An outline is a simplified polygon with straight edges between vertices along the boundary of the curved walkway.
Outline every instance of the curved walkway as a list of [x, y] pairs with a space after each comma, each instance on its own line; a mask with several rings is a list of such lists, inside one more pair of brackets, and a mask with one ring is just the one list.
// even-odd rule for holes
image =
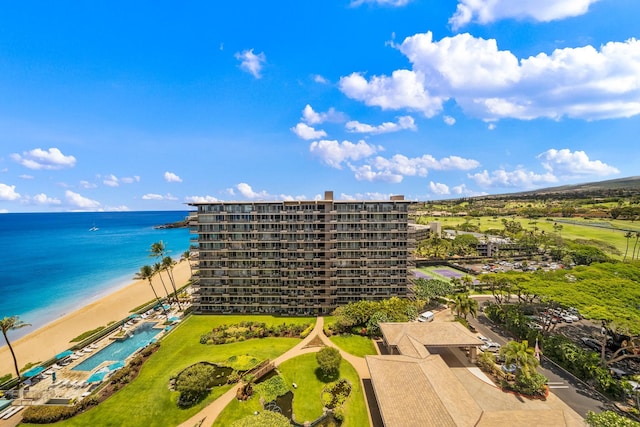
[[[360, 357], [354, 356], [344, 351], [335, 345], [324, 333], [324, 317], [318, 317], [312, 331], [308, 336], [295, 346], [280, 356], [273, 360], [276, 367], [285, 361], [303, 354], [318, 352], [323, 346], [310, 346], [311, 342], [317, 337], [321, 340], [324, 346], [329, 346], [337, 348], [344, 359], [352, 365], [359, 375], [361, 385], [367, 406], [369, 408], [363, 383], [363, 379], [371, 378], [369, 372], [365, 359]], [[179, 427], [193, 427], [201, 423], [205, 426], [211, 426], [215, 420], [226, 406], [236, 398], [237, 387], [234, 386], [228, 391], [210, 404], [198, 413], [179, 425]], [[371, 424], [371, 415], [368, 411], [370, 426]]]

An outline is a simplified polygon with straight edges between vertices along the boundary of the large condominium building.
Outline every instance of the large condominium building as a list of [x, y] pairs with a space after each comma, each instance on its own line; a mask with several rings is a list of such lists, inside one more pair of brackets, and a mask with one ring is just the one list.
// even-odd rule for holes
[[410, 203], [401, 196], [393, 196], [389, 201], [333, 201], [333, 192], [326, 191], [324, 200], [302, 201], [222, 202], [192, 203], [198, 210], [192, 214], [191, 231], [198, 235], [193, 240], [197, 269], [193, 308], [196, 313], [267, 313], [293, 315], [328, 314], [338, 306], [363, 299], [380, 300], [393, 296], [408, 297], [410, 252], [412, 241], [409, 237], [407, 216]]

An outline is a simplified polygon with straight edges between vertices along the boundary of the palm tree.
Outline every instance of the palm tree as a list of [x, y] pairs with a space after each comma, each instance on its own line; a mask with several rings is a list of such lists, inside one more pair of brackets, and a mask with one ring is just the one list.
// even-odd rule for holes
[[626, 259], [629, 247], [629, 241], [633, 235], [629, 230], [625, 235], [626, 243], [626, 247], [625, 254], [623, 260], [623, 262], [627, 260]]
[[187, 251], [183, 252], [181, 256], [181, 260], [186, 260], [189, 264], [191, 276], [193, 276], [193, 268], [191, 264], [191, 253], [188, 249]]
[[640, 232], [636, 232], [635, 235], [635, 241], [633, 249], [632, 256], [631, 260], [633, 261], [636, 253], [636, 249], [638, 242], [639, 237], [640, 239]]
[[449, 303], [450, 307], [454, 310], [457, 316], [465, 319], [465, 321], [470, 313], [474, 319], [477, 315], [478, 303], [475, 299], [470, 298], [467, 293], [459, 293], [454, 296], [452, 301]]
[[168, 275], [174, 292], [174, 296], [178, 305], [179, 310], [182, 311], [179, 300], [176, 287], [175, 280], [173, 274], [173, 269], [176, 264], [176, 262], [169, 256], [163, 258], [162, 264]]
[[30, 324], [21, 321], [18, 316], [13, 316], [9, 317], [6, 317], [0, 320], [0, 327], [3, 336], [7, 344], [13, 359], [15, 371], [17, 376], [18, 380], [20, 380], [20, 372], [18, 366], [17, 359], [13, 348], [7, 335], [9, 330], [14, 330], [19, 329], [23, 327], [30, 326]]
[[166, 295], [167, 299], [170, 299], [168, 290], [167, 289], [163, 278], [161, 273], [165, 268], [163, 264], [159, 262], [156, 263], [155, 262], [152, 268], [153, 268], [153, 275], [157, 274], [160, 278], [162, 285]]
[[516, 369], [515, 372], [516, 378], [520, 375], [530, 376], [534, 372], [539, 363], [534, 354], [535, 352], [534, 348], [529, 347], [527, 339], [522, 341], [523, 342], [511, 341], [500, 349], [500, 353], [505, 359], [505, 365], [514, 364]]
[[154, 271], [152, 267], [148, 265], [143, 265], [145, 266], [141, 267], [139, 272], [134, 276], [134, 280], [147, 280], [151, 288], [158, 303], [162, 308], [164, 314], [167, 315], [165, 308], [157, 294], [154, 287], [152, 283], [152, 279], [154, 275]]

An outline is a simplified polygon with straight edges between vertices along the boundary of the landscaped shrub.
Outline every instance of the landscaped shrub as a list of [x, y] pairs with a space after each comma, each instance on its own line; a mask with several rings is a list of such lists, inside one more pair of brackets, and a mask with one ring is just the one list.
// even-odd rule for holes
[[284, 379], [279, 375], [275, 375], [268, 379], [260, 382], [254, 385], [254, 391], [258, 393], [262, 399], [266, 402], [270, 402], [276, 400], [277, 397], [282, 396], [289, 392], [289, 388], [286, 383]]
[[238, 355], [240, 356], [235, 355], [230, 357], [227, 361], [227, 365], [235, 370], [240, 371], [247, 371], [253, 368], [259, 364], [260, 360], [255, 357], [251, 356], [247, 354], [248, 355]]
[[335, 382], [329, 384], [323, 389], [322, 396], [323, 405], [330, 409], [341, 407], [344, 403], [351, 392], [352, 386], [346, 379], [343, 378]]
[[215, 365], [207, 363], [198, 363], [187, 368], [178, 375], [175, 380], [175, 388], [180, 394], [177, 404], [183, 408], [190, 407], [199, 402], [206, 397], [212, 387], [216, 385], [226, 384], [228, 375], [230, 372], [225, 375], [219, 372], [220, 368]]
[[252, 414], [233, 423], [231, 427], [290, 427], [291, 425], [290, 421], [284, 415], [274, 412], [265, 410], [255, 415]]
[[305, 324], [288, 324], [284, 323], [277, 325], [268, 325], [262, 322], [250, 322], [240, 322], [239, 324], [229, 325], [224, 324], [215, 328], [210, 332], [201, 336], [199, 342], [202, 344], [223, 344], [236, 342], [254, 338], [275, 337], [299, 337], [311, 325]]
[[314, 324], [310, 324], [300, 335], [300, 338], [303, 339], [307, 337], [313, 330], [315, 326]]
[[325, 347], [316, 353], [316, 359], [318, 363], [320, 369], [324, 375], [329, 376], [336, 376], [339, 372], [342, 357], [338, 349], [331, 347]]
[[42, 406], [37, 406], [28, 406], [22, 414], [24, 424], [25, 423], [40, 424], [46, 424], [53, 423], [73, 417], [76, 413], [78, 409], [72, 406], [54, 406], [50, 405]]
[[640, 427], [640, 423], [637, 422], [609, 410], [610, 411], [604, 411], [600, 413], [596, 413], [589, 411], [585, 420], [589, 427]]

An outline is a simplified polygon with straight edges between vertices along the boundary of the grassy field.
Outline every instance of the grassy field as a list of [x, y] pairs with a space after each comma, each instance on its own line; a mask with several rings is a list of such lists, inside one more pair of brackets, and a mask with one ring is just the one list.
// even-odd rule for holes
[[346, 334], [344, 335], [335, 335], [330, 337], [330, 340], [341, 349], [354, 356], [363, 357], [366, 355], [373, 355], [377, 354], [372, 340], [368, 337], [358, 335]]
[[[595, 219], [571, 218], [541, 218], [534, 220], [527, 218], [510, 218], [508, 220], [514, 220], [520, 223], [525, 230], [533, 230], [537, 227], [537, 234], [543, 231], [547, 234], [552, 234], [556, 232], [553, 227], [555, 223], [563, 226], [559, 233], [563, 239], [572, 240], [599, 240], [615, 247], [617, 253], [607, 253], [610, 257], [621, 260], [623, 258], [627, 243], [625, 236], [627, 231], [640, 232], [640, 224], [628, 221]], [[440, 222], [443, 229], [453, 228], [464, 223], [468, 220], [471, 224], [479, 225], [481, 232], [493, 229], [503, 229], [502, 218], [488, 217], [481, 217], [468, 219], [464, 217], [420, 217], [427, 221]], [[635, 239], [631, 239], [629, 243], [632, 248]]]
[[[293, 409], [296, 421], [301, 422], [314, 420], [322, 414], [322, 407], [321, 392], [326, 384], [320, 380], [316, 374], [317, 364], [315, 353], [309, 353], [295, 358], [282, 363], [279, 369], [288, 384], [295, 383], [299, 386], [295, 390]], [[366, 405], [363, 392], [357, 372], [349, 363], [343, 360], [340, 369], [340, 378], [346, 378], [352, 385], [352, 391], [344, 406], [345, 414], [344, 427], [365, 427], [369, 425]]]
[[[278, 369], [288, 386], [296, 382], [297, 388], [289, 387], [294, 392], [293, 411], [296, 420], [300, 423], [317, 419], [323, 412], [323, 406], [320, 393], [326, 384], [317, 377], [316, 372], [318, 366], [315, 357], [315, 353], [309, 353], [289, 360], [281, 364]], [[345, 404], [345, 416], [344, 427], [368, 427], [368, 415], [363, 393], [357, 373], [352, 366], [343, 360], [340, 369], [340, 376], [349, 380], [353, 386], [351, 394]], [[223, 411], [213, 425], [215, 427], [229, 427], [235, 421], [258, 411], [263, 410], [258, 398], [254, 395], [247, 401], [232, 401]]]
[[280, 318], [268, 316], [190, 316], [162, 341], [160, 349], [145, 364], [138, 378], [95, 408], [64, 422], [57, 423], [56, 426], [145, 426], [171, 427], [179, 424], [195, 414], [229, 389], [229, 385], [215, 388], [203, 402], [187, 410], [179, 409], [176, 405], [178, 393], [168, 390], [169, 378], [189, 366], [199, 361], [224, 362], [233, 355], [251, 355], [261, 360], [274, 358], [285, 352], [301, 341], [294, 338], [271, 338], [257, 339], [221, 345], [204, 345], [199, 343], [199, 337], [216, 325], [236, 323], [249, 320], [268, 323], [314, 323], [316, 318]]

